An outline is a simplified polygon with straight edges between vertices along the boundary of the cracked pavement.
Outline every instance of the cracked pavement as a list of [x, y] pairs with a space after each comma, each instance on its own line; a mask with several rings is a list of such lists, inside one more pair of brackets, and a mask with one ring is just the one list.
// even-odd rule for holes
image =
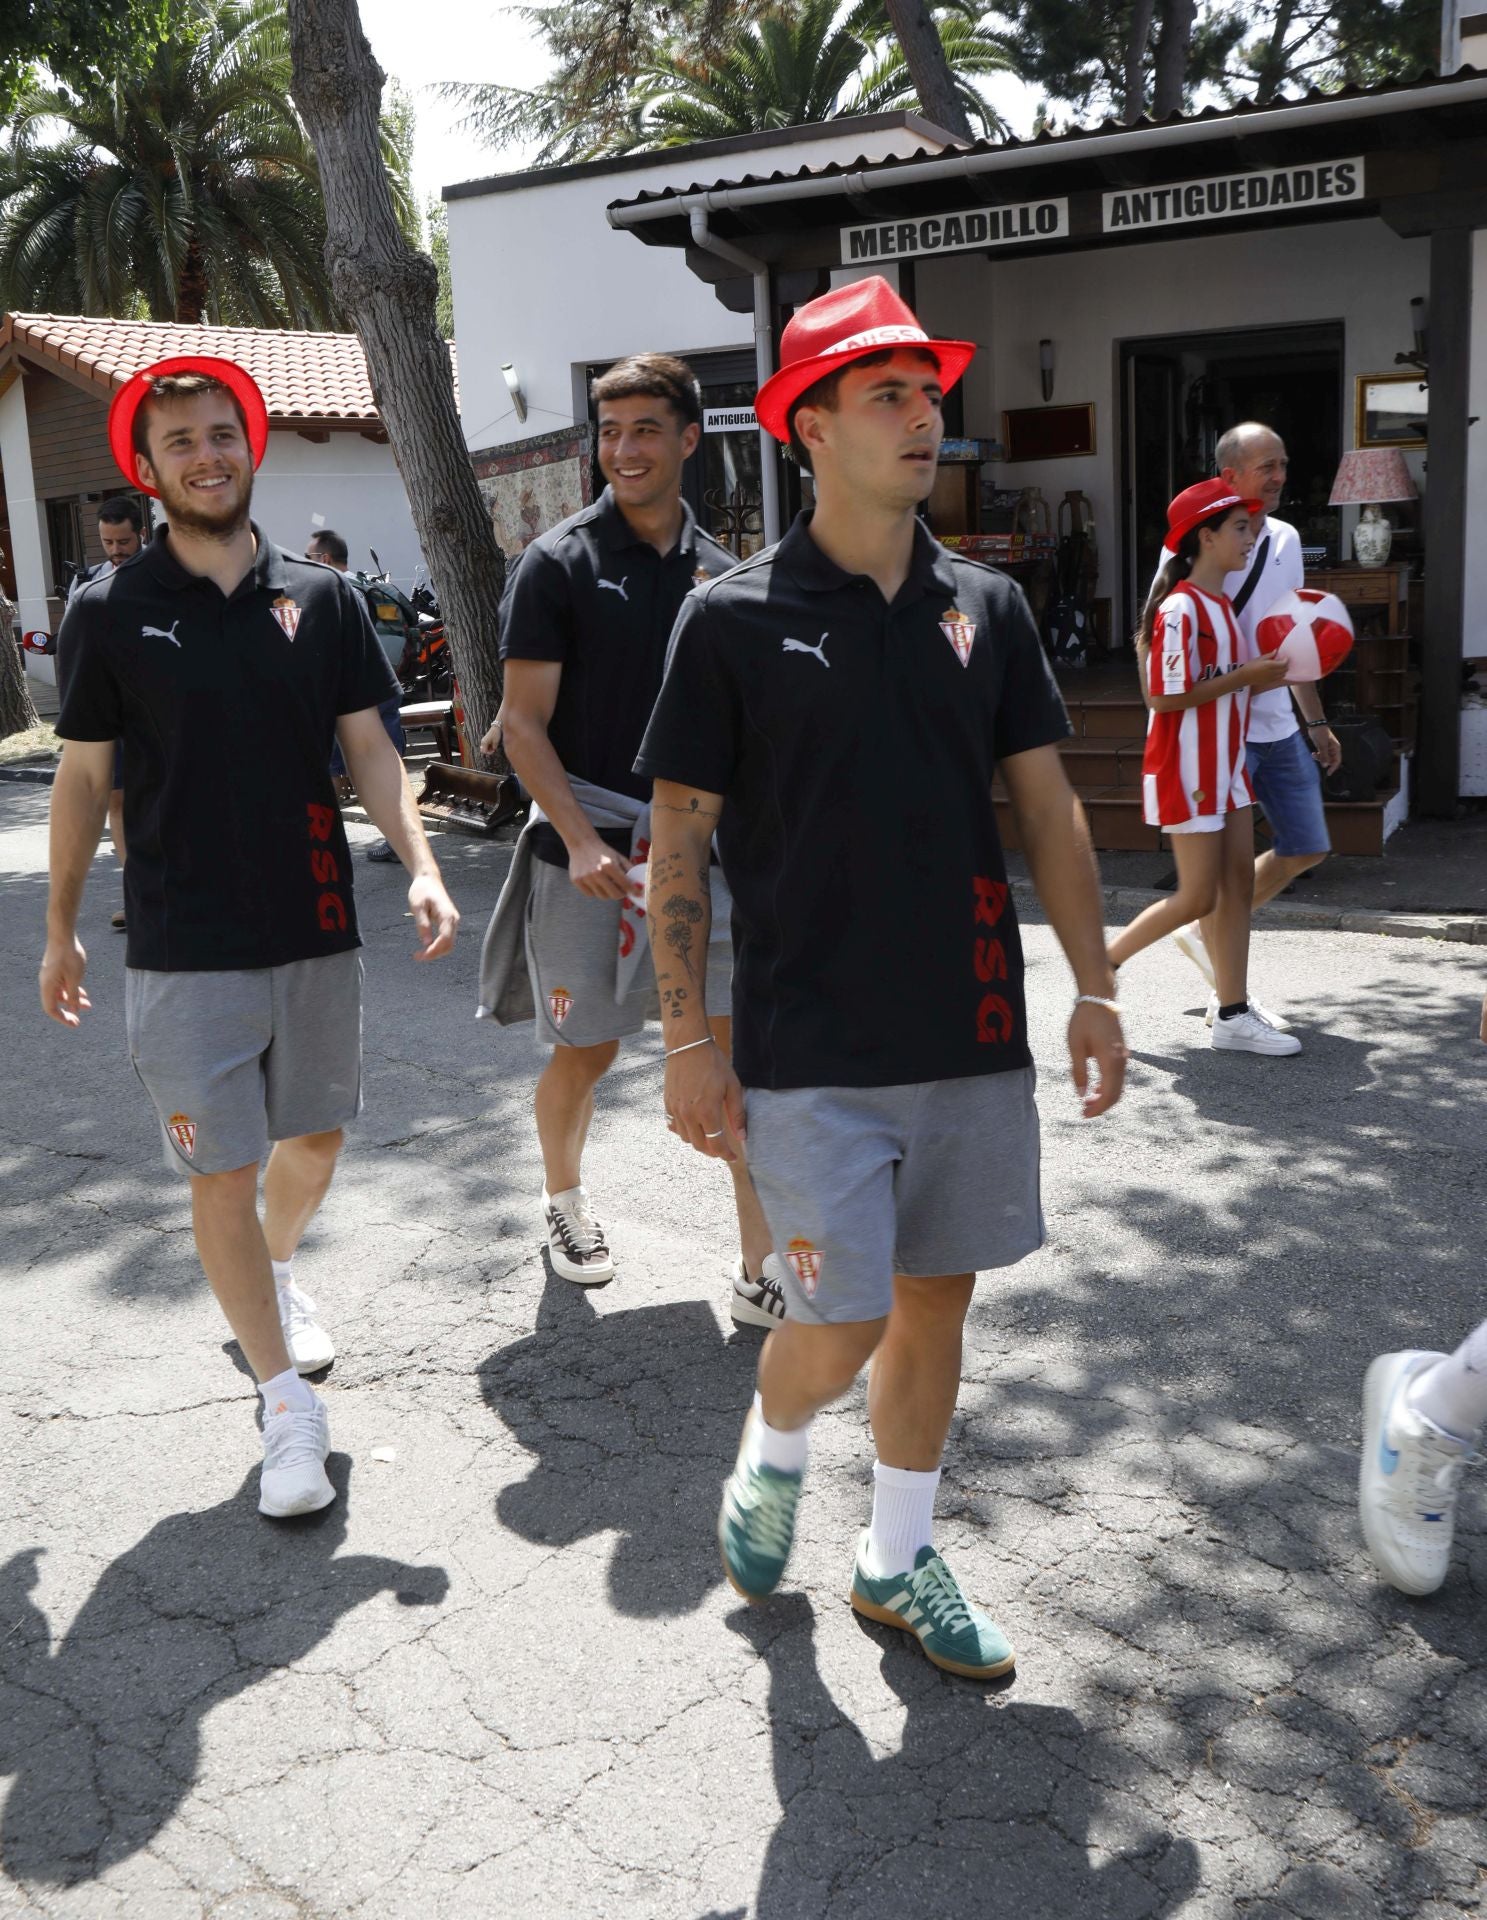
[[342, 1354], [326, 1381], [339, 1500], [322, 1515], [277, 1526], [257, 1516], [253, 1394], [193, 1258], [184, 1183], [168, 1169], [122, 1043], [122, 942], [106, 928], [117, 879], [101, 853], [83, 915], [95, 1013], [75, 1036], [44, 1023], [34, 1001], [44, 891], [46, 790], [0, 789], [0, 1003], [10, 1064], [0, 1126], [5, 1195], [0, 1372], [0, 1915], [160, 1920], [479, 1920], [512, 1913], [567, 1920], [884, 1920], [960, 1910], [984, 1920], [1357, 1920], [1482, 1915], [1487, 1878], [1487, 1555], [1481, 1484], [1467, 1477], [1451, 1583], [1427, 1603], [1396, 1596], [1371, 1574], [1353, 1511], [1361, 1372], [1377, 1350], [1453, 1344], [1483, 1312], [1485, 1051], [1474, 1042], [1481, 950], [1357, 935], [1262, 933], [1252, 972], [1261, 997], [1291, 1012], [1308, 1050], [1292, 1062], [1206, 1052], [1197, 976], [1170, 950], [1138, 958], [1122, 983], [1134, 1075], [1115, 1116], [1081, 1124], [1059, 1068], [1067, 979], [1047, 929], [1029, 929], [1029, 989], [1042, 1081], [1048, 1247], [978, 1290], [940, 1504], [942, 1547], [1019, 1649], [1016, 1678], [986, 1689], [950, 1678], [844, 1604], [856, 1533], [869, 1511], [871, 1455], [861, 1390], [821, 1419], [787, 1588], [765, 1609], [744, 1609], [722, 1581], [711, 1529], [750, 1386], [755, 1345], [726, 1319], [727, 1182], [661, 1128], [655, 1039], [629, 1047], [602, 1095], [586, 1171], [621, 1263], [616, 1284], [594, 1295], [544, 1277], [529, 1093], [538, 1058], [530, 1033], [472, 1021], [477, 947], [509, 850], [447, 835], [439, 846], [466, 928], [451, 962], [415, 968], [398, 871], [357, 866], [367, 952], [366, 1109], [297, 1266]]

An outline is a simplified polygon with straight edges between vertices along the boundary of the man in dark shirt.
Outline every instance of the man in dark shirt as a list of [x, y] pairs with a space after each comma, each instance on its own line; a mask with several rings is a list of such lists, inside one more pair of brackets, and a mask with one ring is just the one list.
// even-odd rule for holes
[[[427, 844], [401, 763], [376, 713], [392, 678], [359, 596], [333, 571], [278, 551], [249, 520], [253, 473], [267, 444], [267, 410], [252, 378], [230, 361], [188, 356], [158, 363], [121, 387], [110, 413], [110, 441], [125, 477], [161, 498], [169, 521], [138, 560], [83, 589], [58, 636], [63, 752], [51, 804], [51, 889], [39, 991], [46, 1014], [71, 1029], [89, 1005], [76, 927], [83, 886], [103, 825], [115, 739], [123, 739], [128, 840], [126, 1020], [132, 1060], [158, 1112], [169, 1159], [190, 1178], [196, 1245], [208, 1278], [259, 1385], [264, 1407], [260, 1510], [276, 1518], [311, 1511], [332, 1501], [326, 1408], [301, 1376], [327, 1366], [335, 1352], [291, 1272], [293, 1251], [330, 1184], [345, 1124], [360, 1106], [360, 965], [348, 850], [327, 770], [332, 737], [338, 737], [366, 808], [413, 875], [408, 898], [426, 960], [448, 952], [459, 921]], [[257, 1210], [258, 1165], [270, 1140], [262, 1225]]]
[[[505, 674], [501, 727], [510, 762], [537, 804], [486, 943], [509, 951], [499, 932], [519, 904], [525, 912], [525, 957], [538, 1031], [554, 1048], [535, 1090], [535, 1114], [545, 1173], [543, 1205], [552, 1268], [580, 1285], [604, 1284], [614, 1273], [612, 1254], [582, 1182], [581, 1159], [599, 1082], [617, 1056], [618, 1042], [658, 1013], [653, 967], [644, 960], [625, 991], [617, 985], [616, 964], [642, 930], [627, 909], [642, 888], [627, 876], [645, 861], [648, 782], [634, 772], [634, 760], [660, 684], [670, 632], [686, 593], [734, 565], [734, 556], [698, 528], [680, 494], [682, 471], [700, 437], [700, 397], [691, 369], [670, 355], [641, 355], [613, 366], [594, 383], [600, 468], [608, 485], [598, 501], [532, 542], [514, 568], [502, 608], [501, 645]], [[737, 1324], [773, 1326], [783, 1313], [782, 1278], [755, 1195], [741, 1169], [735, 1182], [742, 1251], [734, 1272], [731, 1312]], [[713, 973], [713, 1007], [727, 1006], [726, 960]], [[502, 1019], [501, 993], [482, 980], [482, 1008]], [[726, 1051], [729, 1022], [720, 1016], [713, 1025]]]
[[[78, 576], [69, 595], [69, 605], [83, 587], [95, 580], [107, 577], [141, 551], [143, 544], [143, 515], [139, 504], [131, 498], [116, 496], [105, 501], [99, 509], [97, 529], [105, 559]], [[111, 840], [121, 867], [125, 864], [127, 849], [123, 820], [122, 747], [121, 742], [116, 750], [107, 818]], [[111, 915], [111, 926], [118, 931], [125, 929], [126, 917], [122, 907]]]
[[[832, 291], [797, 312], [782, 336], [782, 367], [757, 398], [759, 418], [814, 475], [816, 505], [778, 545], [690, 596], [677, 625], [663, 688], [637, 766], [655, 780], [649, 904], [661, 991], [688, 989], [667, 1020], [665, 1106], [673, 1129], [702, 1153], [748, 1163], [787, 1270], [787, 1318], [762, 1349], [757, 1394], [718, 1522], [725, 1569], [737, 1591], [759, 1602], [779, 1584], [790, 1548], [811, 1420], [873, 1358], [868, 1406], [878, 1455], [872, 1523], [860, 1544], [850, 1597], [859, 1613], [912, 1631], [938, 1666], [981, 1678], [1009, 1670], [1015, 1656], [997, 1626], [967, 1601], [932, 1543], [932, 1507], [959, 1382], [962, 1328], [978, 1270], [1013, 1264], [1041, 1244], [1037, 1120], [1023, 996], [1023, 961], [990, 792], [1000, 769], [1039, 894], [1078, 983], [1068, 1042], [1086, 1114], [1105, 1112], [1121, 1094], [1124, 1058], [1089, 834], [1056, 752], [1068, 724], [1021, 592], [1003, 577], [943, 550], [915, 518], [936, 474], [943, 393], [972, 357], [969, 343], [930, 341], [896, 293], [877, 277]], [[707, 897], [697, 881], [714, 830], [735, 901], [735, 1071], [697, 1017], [706, 966]]]

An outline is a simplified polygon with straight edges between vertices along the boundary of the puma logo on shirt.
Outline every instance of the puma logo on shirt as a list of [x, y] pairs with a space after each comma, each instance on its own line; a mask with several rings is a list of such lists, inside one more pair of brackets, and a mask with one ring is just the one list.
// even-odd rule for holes
[[628, 597], [626, 590], [626, 583], [628, 576], [623, 576], [618, 583], [599, 578], [596, 586], [616, 592], [627, 605]]
[[180, 649], [181, 643], [177, 637], [175, 629], [180, 624], [177, 618], [169, 631], [164, 630], [157, 627], [146, 625], [142, 627], [141, 638], [156, 637], [163, 638]]
[[823, 648], [829, 635], [829, 631], [822, 634], [818, 643], [813, 646], [788, 637], [783, 640], [782, 647], [783, 652], [797, 652], [807, 654], [817, 658], [823, 666], [829, 669], [830, 663], [826, 658]]

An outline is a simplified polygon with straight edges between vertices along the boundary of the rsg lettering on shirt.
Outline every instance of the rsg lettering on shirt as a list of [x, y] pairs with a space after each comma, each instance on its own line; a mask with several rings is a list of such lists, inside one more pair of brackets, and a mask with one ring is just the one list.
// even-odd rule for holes
[[[317, 899], [317, 918], [320, 929], [325, 932], [344, 932], [348, 925], [347, 909], [342, 895], [327, 884], [339, 880], [338, 866], [333, 854], [312, 846], [310, 857], [312, 879], [324, 888]], [[336, 820], [335, 810], [314, 802], [307, 804], [308, 827], [312, 841], [324, 843], [330, 839]]]
[[[1012, 1008], [1002, 995], [992, 992], [983, 996], [977, 1008], [976, 1035], [979, 1044], [1007, 1044], [1015, 1024]], [[994, 927], [999, 923], [1005, 910], [1008, 894], [1007, 883], [979, 875], [973, 877], [973, 924]], [[973, 965], [977, 980], [983, 984], [1008, 979], [1008, 967], [1005, 947], [1000, 939], [977, 936], [974, 942]]]

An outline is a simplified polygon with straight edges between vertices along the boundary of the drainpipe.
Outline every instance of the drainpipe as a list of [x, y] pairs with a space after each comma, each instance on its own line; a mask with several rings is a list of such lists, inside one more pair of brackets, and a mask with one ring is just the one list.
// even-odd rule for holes
[[[690, 213], [691, 237], [696, 246], [748, 272], [752, 276], [754, 305], [754, 327], [757, 383], [761, 388], [774, 372], [769, 266], [716, 234], [710, 228], [707, 212], [699, 207]], [[774, 544], [781, 536], [777, 442], [761, 425], [760, 431], [761, 505], [765, 544]]]

